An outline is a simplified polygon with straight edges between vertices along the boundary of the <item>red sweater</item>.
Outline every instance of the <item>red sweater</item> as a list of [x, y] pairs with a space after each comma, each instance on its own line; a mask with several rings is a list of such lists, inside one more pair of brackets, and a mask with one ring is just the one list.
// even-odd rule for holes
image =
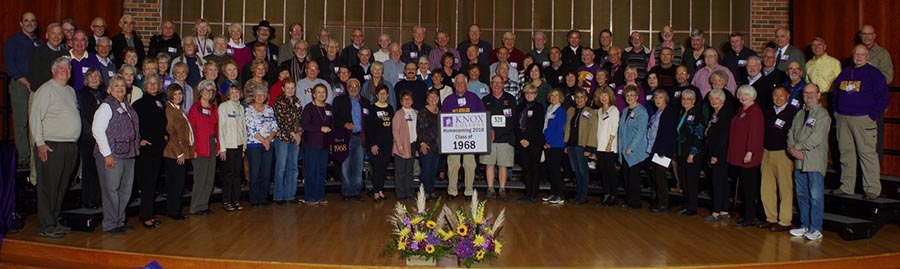
[[196, 155], [195, 157], [203, 157], [208, 158], [213, 156], [219, 149], [218, 142], [215, 146], [215, 150], [211, 154], [210, 149], [210, 137], [217, 137], [217, 129], [218, 118], [216, 105], [212, 104], [208, 107], [201, 107], [201, 102], [197, 101], [192, 106], [188, 114], [188, 120], [194, 133], [194, 147]]
[[282, 83], [281, 81], [276, 81], [278, 82], [273, 83], [269, 90], [268, 94], [269, 96], [268, 98], [269, 106], [273, 108], [275, 107], [275, 99], [283, 94]]
[[[750, 168], [760, 166], [763, 152], [764, 130], [764, 117], [762, 111], [756, 103], [745, 109], [741, 108], [739, 112], [733, 119], [730, 126], [729, 143], [727, 158], [728, 163], [739, 167]], [[749, 163], [744, 163], [743, 160], [746, 152], [752, 152], [752, 157]]]

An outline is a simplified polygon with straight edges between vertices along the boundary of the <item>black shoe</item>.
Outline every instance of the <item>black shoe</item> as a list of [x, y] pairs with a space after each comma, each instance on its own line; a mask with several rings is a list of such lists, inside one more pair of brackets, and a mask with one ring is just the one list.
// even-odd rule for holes
[[585, 197], [581, 197], [583, 198], [577, 198], [573, 200], [573, 203], [577, 205], [585, 204], [588, 203], [588, 199]]
[[152, 219], [151, 221], [152, 221], [154, 225], [160, 225], [161, 223], [162, 222], [156, 219]]
[[745, 219], [743, 218], [740, 219], [736, 221], [738, 222], [735, 223], [735, 227], [742, 227], [755, 226], [753, 222]]
[[142, 226], [147, 229], [154, 229], [158, 226], [152, 221], [148, 221], [151, 223], [149, 224], [146, 223], [148, 222], [141, 222]]
[[99, 203], [91, 202], [87, 202], [83, 204], [83, 207], [87, 209], [96, 209], [100, 208], [100, 207]]
[[660, 213], [669, 212], [670, 210], [670, 208], [668, 207], [662, 207], [656, 206], [658, 207], [653, 207], [652, 206], [651, 211], [655, 213]]
[[357, 195], [352, 198], [355, 200], [360, 201], [364, 201], [365, 199], [366, 198], [362, 195]]
[[681, 216], [686, 216], [684, 217], [691, 216], [697, 215], [697, 211], [695, 210], [682, 210], [680, 213]]
[[637, 210], [635, 209], [639, 209], [642, 207], [640, 206], [632, 206], [627, 204], [623, 204], [621, 207], [626, 209]]
[[524, 196], [518, 199], [517, 200], [517, 201], [522, 202], [527, 202], [525, 203], [531, 202], [531, 198], [526, 196]]
[[125, 229], [124, 229], [121, 227], [117, 227], [110, 230], [106, 231], [103, 232], [105, 233], [113, 235], [125, 235], [126, 233]]
[[280, 201], [275, 201], [276, 204], [282, 206], [280, 205], [285, 205], [286, 203], [287, 202], [283, 201], [278, 200]]
[[124, 230], [129, 231], [134, 230], [134, 227], [126, 224], [119, 227], [120, 228]]
[[182, 221], [184, 221], [188, 219], [189, 217], [186, 215], [182, 214], [179, 214], [175, 215], [168, 215], [169, 218], [173, 220]]

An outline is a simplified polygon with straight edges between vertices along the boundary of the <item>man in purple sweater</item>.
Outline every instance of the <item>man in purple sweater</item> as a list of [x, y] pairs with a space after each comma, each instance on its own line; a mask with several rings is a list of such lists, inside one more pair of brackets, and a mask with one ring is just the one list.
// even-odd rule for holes
[[80, 90], [84, 87], [84, 75], [90, 67], [98, 70], [102, 70], [99, 60], [95, 55], [87, 51], [86, 50], [88, 42], [88, 36], [81, 30], [75, 32], [73, 39], [73, 47], [69, 52], [70, 61], [72, 74], [68, 84], [73, 87], [76, 92]]
[[[466, 76], [462, 74], [458, 74], [454, 79], [454, 93], [445, 98], [442, 105], [442, 113], [463, 113], [486, 112], [486, 108], [478, 96], [467, 89], [467, 81]], [[458, 194], [458, 182], [460, 163], [462, 158], [462, 165], [465, 171], [465, 188], [464, 195], [468, 197], [474, 193], [473, 186], [475, 174], [475, 170], [477, 166], [474, 154], [451, 154], [447, 156], [449, 180], [448, 187], [448, 200], [453, 200]]]
[[841, 165], [841, 187], [833, 191], [835, 195], [854, 194], [857, 171], [857, 154], [862, 167], [864, 198], [873, 200], [878, 198], [881, 192], [880, 175], [880, 165], [876, 148], [877, 131], [876, 122], [883, 114], [889, 103], [888, 89], [885, 77], [877, 68], [868, 63], [869, 57], [869, 50], [863, 45], [857, 45], [853, 50], [853, 66], [845, 68], [835, 80], [832, 87], [837, 134]]

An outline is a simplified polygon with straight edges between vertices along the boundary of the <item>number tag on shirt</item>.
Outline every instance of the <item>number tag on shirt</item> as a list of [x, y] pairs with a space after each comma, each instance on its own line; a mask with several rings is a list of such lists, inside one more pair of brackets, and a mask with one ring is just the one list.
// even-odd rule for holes
[[176, 53], [177, 51], [177, 49], [173, 47], [169, 47], [168, 50], [169, 53]]
[[695, 62], [695, 65], [698, 67], [702, 66], [703, 62], [699, 60]]
[[808, 118], [804, 125], [807, 127], [811, 128], [815, 126], [816, 122], [816, 119], [812, 118]]
[[799, 100], [795, 99], [792, 99], [791, 101], [791, 105], [798, 108], [800, 107], [800, 103]]
[[782, 129], [786, 123], [784, 120], [780, 119], [776, 119], [774, 123], [774, 126], [779, 129]]
[[531, 110], [527, 111], [527, 117], [529, 117], [529, 118], [533, 116], [533, 112], [534, 111]]
[[[616, 86], [616, 84], [615, 83], [611, 83], [608, 85], [612, 88], [615, 88]], [[620, 93], [621, 95], [621, 92]]]
[[589, 119], [591, 115], [590, 112], [586, 111], [583, 111], [581, 114], [581, 116], [587, 119]]
[[108, 76], [111, 77], [115, 76], [117, 74], [113, 71], [108, 71]]
[[409, 53], [410, 57], [411, 58], [415, 59], [418, 58], [418, 53], [416, 52], [411, 52]]
[[364, 75], [364, 80], [371, 80], [371, 75]]
[[682, 92], [680, 91], [675, 91], [674, 93], [674, 97], [677, 98], [679, 98], [680, 97]]
[[501, 128], [506, 127], [506, 117], [502, 115], [494, 115], [491, 117], [492, 121], [492, 126]]
[[211, 112], [210, 111], [209, 109], [201, 109], [201, 113], [204, 115], [209, 116]]
[[511, 117], [512, 115], [512, 109], [510, 109], [506, 108], [508, 109], [503, 109], [503, 113], [505, 117]]
[[325, 110], [325, 115], [330, 117], [331, 115], [332, 117], [332, 112], [329, 110]]
[[461, 107], [466, 105], [467, 103], [467, 102], [465, 98], [458, 98], [457, 101], [458, 106], [460, 106]]
[[344, 92], [343, 88], [339, 87], [335, 87], [334, 90], [336, 94], [342, 94]]
[[362, 111], [363, 115], [369, 115], [369, 110], [367, 108], [363, 108]]

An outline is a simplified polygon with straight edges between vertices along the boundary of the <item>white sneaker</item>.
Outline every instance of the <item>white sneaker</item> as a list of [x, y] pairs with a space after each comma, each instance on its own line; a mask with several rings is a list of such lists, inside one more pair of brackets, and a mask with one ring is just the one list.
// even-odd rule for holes
[[820, 231], [812, 230], [811, 230], [804, 235], [805, 238], [809, 240], [818, 240], [822, 239], [823, 235]]
[[792, 236], [797, 237], [803, 236], [809, 231], [808, 228], [803, 227], [799, 228], [791, 229], [789, 232]]

